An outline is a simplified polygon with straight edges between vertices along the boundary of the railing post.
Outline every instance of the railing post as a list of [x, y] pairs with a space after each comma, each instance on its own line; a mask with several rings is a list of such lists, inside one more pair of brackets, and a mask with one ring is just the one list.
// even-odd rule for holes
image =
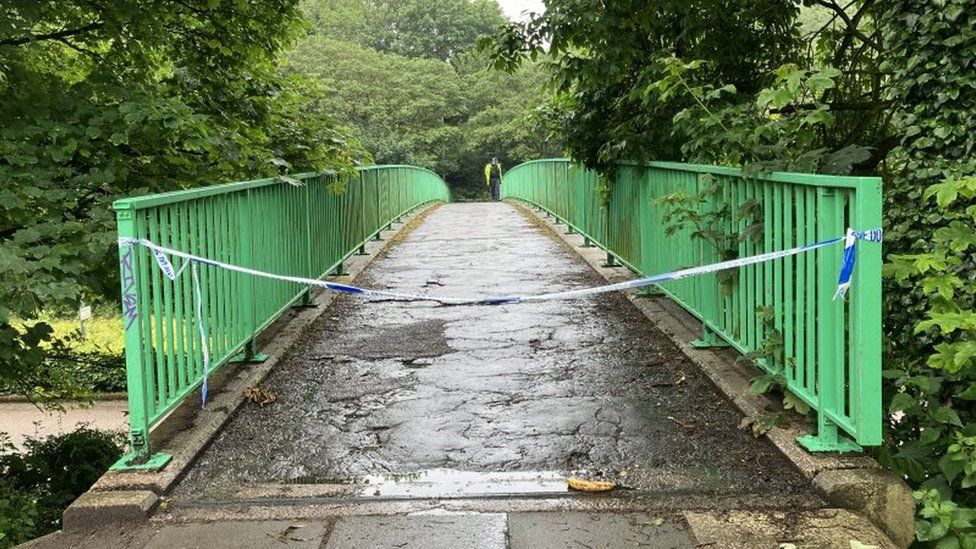
[[[817, 396], [817, 434], [799, 437], [798, 442], [811, 452], [837, 451], [860, 452], [861, 447], [841, 434], [837, 424], [828, 417], [829, 412], [839, 413], [840, 394], [845, 385], [843, 367], [845, 349], [843, 325], [845, 302], [834, 298], [841, 258], [841, 250], [836, 246], [829, 246], [816, 250], [817, 279], [816, 304], [818, 331], [816, 340]], [[817, 241], [843, 234], [843, 196], [830, 188], [817, 188]]]
[[[312, 182], [306, 179], [304, 187], [305, 217], [305, 229], [304, 234], [306, 246], [305, 247], [305, 258], [306, 276], [309, 278], [317, 278], [317, 273], [313, 271], [312, 250], [312, 229], [311, 188]], [[317, 307], [318, 303], [311, 296], [312, 286], [308, 285], [303, 293], [299, 307]]]
[[[857, 246], [857, 257], [852, 288], [850, 292], [851, 308], [850, 368], [851, 372], [851, 412], [857, 431], [857, 442], [862, 445], [881, 445], [883, 414], [881, 387], [882, 323], [882, 247], [880, 243], [862, 242]], [[852, 226], [855, 230], [866, 231], [882, 227], [882, 190], [880, 180], [860, 185], [854, 194]]]
[[[241, 295], [240, 296], [242, 307], [246, 313], [246, 329], [249, 334], [241, 353], [234, 358], [233, 362], [264, 362], [269, 356], [258, 352], [256, 339], [257, 317], [256, 293], [255, 289], [258, 279], [253, 276], [242, 276]], [[238, 202], [239, 231], [237, 237], [241, 243], [241, 264], [246, 267], [254, 267], [254, 234], [252, 223], [254, 218], [252, 190], [248, 188]]]
[[[140, 281], [138, 277], [140, 263], [143, 259], [139, 245], [128, 244], [119, 246], [122, 310], [122, 318], [124, 333], [127, 389], [129, 408], [130, 452], [112, 466], [112, 470], [152, 470], [162, 468], [172, 457], [166, 454], [152, 454], [150, 439], [150, 396], [145, 377], [152, 374], [146, 371], [144, 361], [144, 335], [140, 315], [145, 304], [140, 302]], [[113, 205], [117, 213], [118, 233], [120, 240], [139, 237], [135, 208], [131, 202], [122, 199]]]
[[612, 233], [610, 229], [612, 221], [611, 220], [611, 215], [612, 209], [610, 206], [610, 202], [612, 199], [612, 194], [603, 207], [606, 213], [605, 218], [607, 230], [606, 233], [607, 241], [605, 242], [606, 250], [606, 259], [601, 265], [601, 267], [608, 268], [613, 268], [621, 266], [614, 255], [610, 252], [610, 236]]
[[377, 224], [374, 241], [382, 241], [384, 240], [381, 235], [383, 228], [383, 221], [381, 218], [382, 214], [380, 206], [380, 173], [378, 170], [375, 175], [374, 195], [375, 199], [375, 215], [376, 223]]
[[[698, 348], [714, 348], [726, 347], [730, 345], [708, 324], [717, 322], [722, 304], [722, 299], [719, 279], [716, 273], [702, 277], [699, 281], [698, 286], [701, 296], [702, 337], [691, 342], [692, 346]], [[715, 248], [706, 239], [699, 239], [698, 243], [700, 260], [699, 264], [704, 265], [722, 260], [721, 251]], [[703, 213], [706, 217], [713, 212], [720, 210], [722, 206], [719, 202], [718, 193], [712, 193], [705, 205]], [[695, 181], [696, 189], [695, 196], [701, 196], [703, 192], [702, 174], [699, 174]], [[711, 284], [706, 282], [711, 280]]]

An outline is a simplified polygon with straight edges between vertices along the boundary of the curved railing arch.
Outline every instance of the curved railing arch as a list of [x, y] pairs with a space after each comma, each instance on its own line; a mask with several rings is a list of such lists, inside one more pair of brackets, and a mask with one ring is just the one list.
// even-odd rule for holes
[[[412, 166], [392, 165], [364, 167], [346, 181], [343, 193], [332, 192], [335, 176], [304, 174], [289, 177], [293, 182], [270, 178], [119, 200], [115, 204], [120, 239], [147, 239], [159, 245], [202, 257], [268, 272], [315, 279], [340, 270], [344, 261], [403, 215], [429, 202], [450, 200], [449, 188], [436, 172]], [[204, 378], [201, 340], [195, 319], [194, 287], [185, 275], [170, 281], [159, 272], [148, 249], [140, 246], [120, 246], [131, 451], [116, 468], [157, 468], [165, 464], [169, 456], [150, 453], [149, 430], [199, 388]], [[309, 286], [261, 278], [213, 268], [200, 268], [203, 311], [212, 372], [236, 357], [255, 359], [255, 338], [286, 310], [308, 298]]]
[[[605, 197], [600, 195], [598, 175], [564, 158], [532, 161], [512, 168], [503, 179], [502, 196], [539, 206], [607, 251], [609, 258], [619, 261], [637, 273], [649, 276], [727, 259], [701, 239], [692, 238], [692, 228], [669, 232], [663, 198], [677, 193], [702, 198], [701, 211], [728, 211], [723, 232], [734, 235], [749, 229], [760, 235], [757, 240], [747, 238], [736, 243], [737, 258], [798, 246], [844, 235], [847, 227], [867, 231], [881, 227], [881, 178], [775, 173], [744, 177], [739, 169], [665, 162], [621, 163], [614, 172]], [[881, 252], [879, 244], [859, 245], [852, 292], [846, 301], [833, 299], [842, 256], [841, 245], [740, 269], [730, 285], [720, 286], [715, 274], [668, 282], [658, 288], [704, 323], [703, 345], [728, 344], [743, 353], [755, 353], [771, 338], [782, 338], [782, 356], [765, 359], [760, 365], [772, 372], [783, 373], [790, 391], [818, 412], [818, 434], [800, 439], [809, 450], [858, 450], [860, 445], [881, 444]], [[749, 216], [739, 215], [745, 208], [754, 211]]]

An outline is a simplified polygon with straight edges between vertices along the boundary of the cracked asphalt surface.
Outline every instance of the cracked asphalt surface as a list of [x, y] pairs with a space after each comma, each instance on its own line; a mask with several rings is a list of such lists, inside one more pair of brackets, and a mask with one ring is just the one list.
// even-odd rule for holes
[[[371, 300], [344, 295], [310, 328], [262, 386], [278, 397], [270, 407], [247, 406], [229, 423], [176, 490], [176, 498], [225, 498], [243, 486], [294, 483], [325, 484], [360, 479], [367, 476], [441, 469], [482, 472], [553, 471], [614, 479], [638, 490], [728, 495], [809, 493], [809, 484], [766, 442], [739, 429], [740, 415], [661, 332], [621, 295], [609, 294], [580, 300], [489, 306], [456, 306]], [[357, 285], [454, 296], [547, 292], [604, 283], [579, 257], [512, 206], [502, 203], [469, 203], [443, 205], [365, 271]]]

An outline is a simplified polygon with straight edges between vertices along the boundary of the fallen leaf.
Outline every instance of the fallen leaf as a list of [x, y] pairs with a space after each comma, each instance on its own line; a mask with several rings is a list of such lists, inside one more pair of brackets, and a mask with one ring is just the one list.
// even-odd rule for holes
[[268, 533], [280, 542], [297, 541], [307, 541], [307, 539], [295, 537], [295, 533], [306, 526], [299, 524], [297, 525], [290, 525], [284, 529], [274, 534]]
[[276, 396], [271, 392], [264, 389], [259, 386], [244, 389], [243, 394], [245, 400], [259, 405], [262, 407], [274, 403], [276, 400]]

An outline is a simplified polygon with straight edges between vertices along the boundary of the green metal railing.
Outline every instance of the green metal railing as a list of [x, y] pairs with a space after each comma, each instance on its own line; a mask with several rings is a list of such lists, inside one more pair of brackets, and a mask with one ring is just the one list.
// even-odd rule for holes
[[[751, 225], [758, 237], [738, 240], [736, 255], [742, 257], [803, 245], [843, 235], [847, 227], [865, 231], [881, 227], [881, 178], [777, 173], [746, 178], [737, 169], [672, 163], [623, 164], [618, 167], [605, 201], [598, 189], [599, 176], [565, 159], [534, 161], [515, 167], [504, 176], [502, 196], [523, 201], [545, 210], [608, 252], [608, 262], [620, 261], [635, 272], [647, 276], [728, 259], [704, 239], [693, 237], [691, 226], [669, 234], [666, 217], [670, 206], [662, 198], [677, 194], [701, 200], [700, 208], [728, 212], [719, 218], [722, 232], [735, 236]], [[702, 321], [705, 328], [701, 346], [730, 345], [740, 352], [765, 354], [759, 365], [772, 373], [783, 373], [789, 390], [818, 412], [818, 433], [799, 440], [810, 451], [852, 450], [881, 443], [881, 246], [867, 243], [859, 245], [852, 289], [846, 301], [833, 299], [842, 257], [842, 245], [743, 268], [722, 285], [715, 274], [668, 282], [657, 288]]]
[[[346, 181], [344, 192], [334, 192], [335, 176], [296, 175], [303, 185], [292, 185], [277, 178], [256, 180], [116, 201], [119, 238], [145, 238], [156, 244], [204, 257], [268, 272], [310, 278], [341, 273], [344, 261], [357, 250], [364, 253], [366, 244], [403, 215], [420, 206], [435, 201], [450, 201], [449, 190], [441, 178], [429, 170], [408, 166], [377, 166], [362, 169]], [[188, 274], [171, 281], [162, 275], [148, 249], [138, 246], [120, 246], [131, 451], [115, 468], [159, 468], [170, 458], [150, 452], [149, 430], [199, 388], [203, 381], [202, 343], [195, 318], [194, 286]], [[200, 266], [202, 309], [211, 361], [211, 373], [233, 360], [260, 361], [255, 342], [257, 336], [291, 306], [311, 304], [309, 286]]]

